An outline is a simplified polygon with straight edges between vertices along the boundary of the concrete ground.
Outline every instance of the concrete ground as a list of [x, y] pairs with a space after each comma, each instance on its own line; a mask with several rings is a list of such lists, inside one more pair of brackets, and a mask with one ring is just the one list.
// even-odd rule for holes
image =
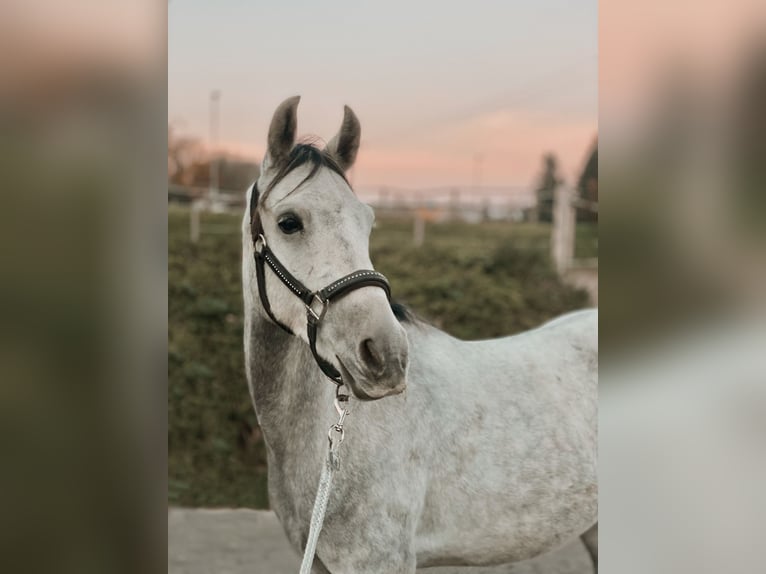
[[[288, 544], [282, 528], [274, 514], [268, 511], [217, 509], [189, 509], [171, 508], [168, 515], [168, 574], [297, 574], [301, 560]], [[488, 568], [431, 568], [423, 571], [432, 574], [590, 574], [593, 570], [588, 554], [581, 542], [577, 540], [564, 548], [538, 558], [511, 566], [504, 566]]]

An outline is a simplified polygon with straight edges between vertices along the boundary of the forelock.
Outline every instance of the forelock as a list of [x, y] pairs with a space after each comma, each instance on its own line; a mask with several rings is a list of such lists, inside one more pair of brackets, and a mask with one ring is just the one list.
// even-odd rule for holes
[[296, 144], [291, 150], [285, 162], [271, 180], [261, 196], [260, 201], [265, 201], [272, 189], [277, 185], [290, 173], [303, 166], [310, 166], [309, 172], [298, 184], [295, 188], [296, 189], [311, 179], [323, 168], [327, 168], [341, 176], [346, 183], [350, 185], [342, 169], [334, 159], [328, 154], [316, 147], [313, 142]]

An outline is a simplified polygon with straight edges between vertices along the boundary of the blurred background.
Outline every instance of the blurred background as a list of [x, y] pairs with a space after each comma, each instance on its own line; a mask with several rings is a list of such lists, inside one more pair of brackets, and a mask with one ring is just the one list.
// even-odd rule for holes
[[766, 462], [766, 321], [766, 41], [766, 6], [762, 1], [736, 0], [732, 2], [601, 2], [599, 10], [600, 184], [607, 191], [600, 204], [601, 248], [599, 442], [600, 567], [608, 572], [754, 572], [763, 569]]
[[[764, 5], [753, 0], [614, 3], [589, 4], [472, 2], [469, 7], [374, 9], [348, 4], [341, 13], [305, 2], [272, 8], [264, 3], [94, 0], [8, 0], [0, 4], [0, 163], [2, 174], [0, 297], [0, 418], [3, 461], [0, 482], [0, 571], [139, 572], [165, 569], [168, 504], [265, 504], [258, 481], [244, 498], [243, 477], [257, 477], [262, 453], [241, 370], [237, 219], [227, 191], [241, 192], [240, 181], [224, 184], [225, 163], [244, 162], [254, 178], [270, 114], [283, 97], [301, 93], [300, 130], [327, 138], [337, 130], [344, 102], [353, 106], [362, 120], [364, 139], [353, 185], [386, 216], [373, 236], [374, 262], [393, 279], [397, 294], [429, 319], [465, 338], [511, 333], [594, 297], [568, 280], [566, 271], [598, 256], [601, 344], [600, 505], [602, 569], [624, 572], [759, 572], [763, 563], [766, 466], [766, 394], [764, 312], [766, 257], [764, 235], [766, 57]], [[583, 219], [576, 223], [573, 257], [562, 272], [553, 256], [554, 223], [544, 222], [537, 191], [560, 179], [574, 202], [596, 199], [579, 191], [597, 139], [601, 159], [597, 182], [609, 192], [599, 205], [599, 248]], [[480, 281], [492, 314], [487, 324], [459, 314], [465, 281]], [[440, 286], [419, 268], [435, 269], [435, 253], [465, 272]], [[430, 290], [442, 294], [442, 309], [417, 300]], [[198, 479], [189, 475], [204, 463], [226, 467]], [[180, 177], [197, 161], [201, 179]], [[554, 177], [545, 177], [548, 153], [555, 157]], [[200, 207], [197, 232], [192, 234], [194, 201]], [[170, 160], [180, 143], [192, 150]], [[217, 492], [223, 478], [238, 488]], [[594, 66], [598, 26], [598, 79]]]
[[512, 334], [535, 326], [564, 312], [596, 304], [598, 292], [597, 3], [445, 4], [438, 2], [395, 2], [377, 6], [230, 2], [211, 8], [210, 3], [186, 1], [169, 4], [168, 72], [169, 362], [168, 431], [168, 503], [181, 506], [267, 507], [265, 451], [244, 376], [240, 233], [246, 190], [257, 177], [272, 113], [284, 98], [300, 93], [298, 132], [330, 139], [340, 127], [344, 103], [353, 107], [362, 124], [361, 150], [349, 177], [358, 196], [376, 209], [376, 225], [371, 238], [371, 261], [392, 283], [394, 296], [420, 315], [459, 338], [478, 339]]
[[0, 3], [0, 200], [0, 252], [0, 421], [3, 458], [0, 483], [0, 572], [72, 572], [149, 571], [164, 567], [166, 458], [166, 229], [165, 168], [166, 122], [165, 6], [146, 0], [64, 0], [57, 2], [8, 0]]

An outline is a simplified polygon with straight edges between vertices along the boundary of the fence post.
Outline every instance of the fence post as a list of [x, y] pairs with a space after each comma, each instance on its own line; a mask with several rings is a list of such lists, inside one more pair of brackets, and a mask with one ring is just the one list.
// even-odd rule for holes
[[196, 243], [199, 241], [200, 233], [200, 216], [201, 206], [199, 200], [193, 200], [191, 205], [190, 214], [190, 239], [192, 243]]
[[555, 267], [558, 273], [562, 273], [571, 267], [574, 256], [575, 230], [575, 209], [572, 202], [571, 191], [565, 184], [559, 184], [554, 191], [553, 218], [553, 226], [551, 240], [551, 256]]
[[415, 215], [413, 233], [413, 242], [416, 247], [420, 247], [423, 245], [425, 237], [425, 219], [421, 209], [417, 209]]

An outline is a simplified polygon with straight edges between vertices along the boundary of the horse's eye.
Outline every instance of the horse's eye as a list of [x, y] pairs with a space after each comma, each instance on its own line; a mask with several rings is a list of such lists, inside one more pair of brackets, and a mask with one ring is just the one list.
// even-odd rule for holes
[[303, 225], [301, 221], [297, 216], [290, 214], [284, 216], [278, 221], [278, 225], [281, 231], [286, 234], [293, 234], [302, 230], [303, 229]]

